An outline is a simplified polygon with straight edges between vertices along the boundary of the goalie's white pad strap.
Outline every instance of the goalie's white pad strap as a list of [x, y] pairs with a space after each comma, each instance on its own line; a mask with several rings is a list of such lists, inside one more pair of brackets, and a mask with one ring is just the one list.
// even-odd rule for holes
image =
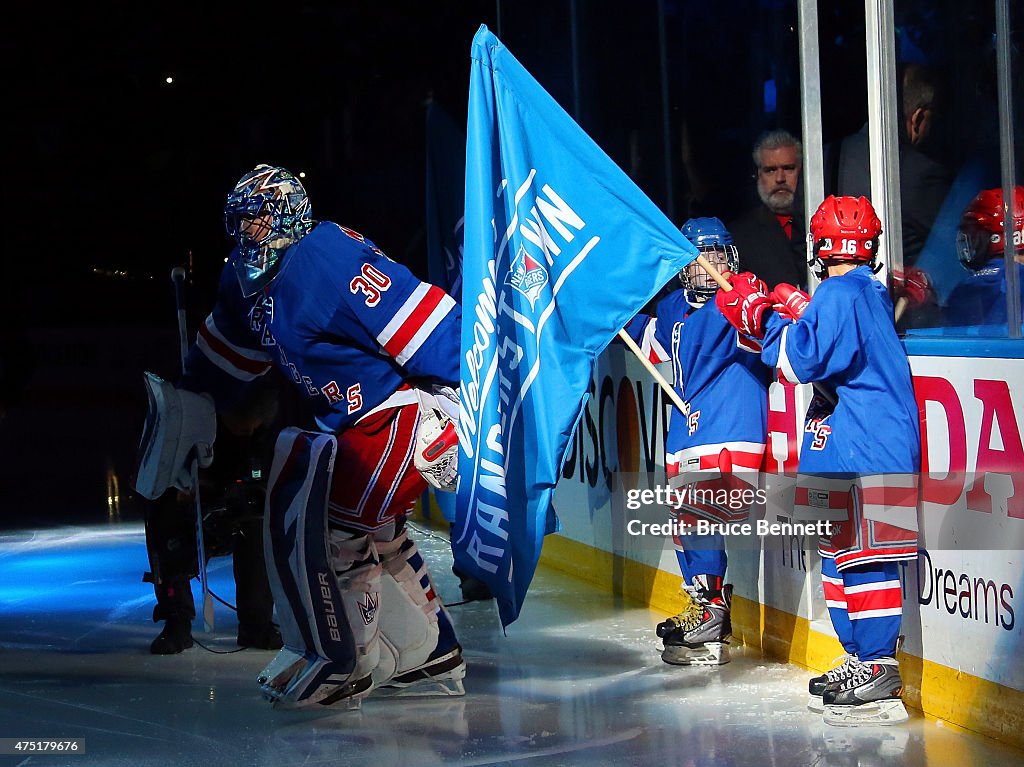
[[147, 371], [144, 376], [148, 399], [148, 408], [143, 435], [140, 443], [135, 488], [140, 495], [151, 500], [158, 498], [170, 487], [186, 490], [192, 490], [192, 462], [195, 458], [203, 469], [211, 464], [216, 433], [216, 415], [213, 400], [208, 395], [177, 389], [174, 385]]

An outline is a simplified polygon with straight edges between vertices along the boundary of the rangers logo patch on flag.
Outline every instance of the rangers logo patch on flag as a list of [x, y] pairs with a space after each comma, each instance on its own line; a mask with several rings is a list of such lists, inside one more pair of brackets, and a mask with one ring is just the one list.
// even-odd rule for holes
[[533, 308], [543, 288], [549, 281], [548, 274], [544, 267], [528, 254], [523, 246], [521, 245], [511, 265], [505, 283], [523, 295], [530, 302], [531, 308]]

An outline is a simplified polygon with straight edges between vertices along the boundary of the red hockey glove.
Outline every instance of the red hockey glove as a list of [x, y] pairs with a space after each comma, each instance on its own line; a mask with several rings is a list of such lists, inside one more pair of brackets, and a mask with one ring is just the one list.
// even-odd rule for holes
[[908, 308], [915, 308], [926, 304], [934, 294], [930, 279], [927, 274], [919, 268], [911, 266], [907, 268], [905, 272], [893, 272], [893, 278], [896, 297], [906, 298]]
[[763, 314], [772, 307], [772, 302], [768, 295], [765, 283], [749, 272], [734, 275], [726, 271], [723, 275], [734, 289], [728, 292], [720, 289], [716, 294], [716, 304], [723, 315], [738, 331], [747, 336], [760, 339], [764, 337]]
[[800, 318], [810, 301], [810, 295], [788, 283], [779, 283], [770, 295], [774, 310], [782, 316], [795, 321]]

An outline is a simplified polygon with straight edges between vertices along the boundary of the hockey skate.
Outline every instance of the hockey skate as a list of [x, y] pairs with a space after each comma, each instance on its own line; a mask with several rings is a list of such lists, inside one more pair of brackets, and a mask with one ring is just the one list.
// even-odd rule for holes
[[846, 679], [825, 689], [823, 695], [824, 710], [823, 719], [826, 724], [838, 726], [883, 725], [897, 724], [908, 720], [909, 716], [901, 699], [902, 684], [897, 661], [893, 658], [880, 658], [865, 662], [855, 661], [856, 665], [851, 675]]
[[658, 626], [657, 633], [662, 638], [664, 647], [661, 660], [672, 665], [722, 665], [730, 661], [729, 644], [731, 637], [731, 623], [730, 616], [732, 585], [725, 585], [719, 593], [698, 589], [690, 606], [679, 615], [669, 619]]
[[466, 674], [466, 665], [450, 616], [437, 596], [425, 565], [414, 543], [404, 531], [393, 541], [380, 544], [385, 573], [382, 579], [381, 644], [381, 662], [374, 671], [374, 680], [382, 696], [409, 695], [429, 695], [460, 696], [466, 694], [462, 681]]
[[836, 666], [825, 673], [809, 680], [807, 708], [813, 712], [820, 713], [824, 711], [825, 705], [822, 697], [825, 690], [828, 686], [835, 686], [849, 678], [858, 664], [855, 656], [847, 654], [833, 660], [833, 664], [841, 660], [840, 665]]
[[272, 702], [276, 708], [291, 709], [306, 708], [318, 705], [332, 705], [344, 700], [350, 709], [359, 708], [362, 698], [368, 695], [373, 685], [370, 674], [353, 680], [346, 673], [336, 673], [331, 669], [338, 665], [319, 656], [302, 655], [286, 647], [279, 651], [275, 657], [256, 678], [264, 698]]
[[381, 694], [390, 696], [411, 695], [461, 696], [466, 694], [462, 679], [466, 677], [466, 664], [462, 656], [461, 648], [457, 643], [452, 650], [445, 651], [438, 648], [425, 663], [391, 678], [380, 686]]

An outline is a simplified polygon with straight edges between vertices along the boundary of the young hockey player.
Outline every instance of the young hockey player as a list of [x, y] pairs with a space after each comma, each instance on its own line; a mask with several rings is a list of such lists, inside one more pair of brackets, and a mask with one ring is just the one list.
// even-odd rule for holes
[[[632, 322], [626, 330], [640, 341], [641, 350], [654, 362], [673, 361], [673, 386], [688, 408], [686, 415], [674, 407], [666, 439], [666, 468], [669, 484], [684, 483], [674, 488], [684, 502], [672, 510], [683, 524], [693, 525], [699, 517], [717, 523], [746, 519], [750, 506], [717, 504], [716, 491], [738, 491], [755, 487], [765, 448], [767, 393], [771, 372], [759, 359], [760, 346], [737, 333], [711, 300], [717, 286], [700, 264], [692, 262], [678, 275], [682, 286], [658, 302], [655, 318]], [[657, 634], [664, 643], [663, 661], [679, 665], [719, 665], [729, 662], [731, 585], [723, 584], [728, 560], [721, 534], [675, 536], [676, 556], [690, 600], [683, 612], [657, 625]], [[693, 218], [680, 229], [710, 263], [721, 270], [736, 270], [739, 258], [730, 234], [718, 218]], [[692, 481], [695, 473], [715, 472], [715, 479]]]
[[755, 338], [763, 338], [762, 358], [794, 383], [814, 383], [820, 392], [808, 411], [800, 459], [800, 478], [796, 503], [803, 510], [842, 509], [843, 521], [832, 524], [832, 535], [821, 540], [823, 590], [834, 628], [847, 654], [842, 665], [810, 681], [811, 709], [824, 708], [824, 720], [830, 724], [897, 723], [908, 717], [900, 697], [903, 686], [895, 657], [903, 608], [897, 562], [916, 559], [916, 477], [920, 461], [919, 423], [908, 361], [893, 327], [893, 307], [884, 285], [873, 278], [873, 266], [881, 223], [867, 198], [830, 196], [819, 207], [810, 224], [816, 257], [824, 280], [811, 300], [790, 285], [778, 285], [770, 297], [752, 274], [729, 276], [734, 290], [718, 292], [715, 302], [733, 325]]
[[[447, 694], [462, 694], [465, 664], [449, 617], [434, 590], [425, 564], [404, 525], [405, 515], [427, 485], [454, 488], [457, 450], [452, 422], [454, 393], [459, 377], [459, 306], [439, 288], [421, 282], [360, 234], [334, 223], [314, 221], [304, 187], [290, 171], [262, 164], [242, 177], [228, 196], [224, 212], [226, 228], [237, 244], [221, 275], [217, 301], [189, 354], [182, 391], [164, 383], [153, 394], [158, 406], [151, 409], [149, 465], [179, 470], [177, 456], [211, 441], [205, 430], [188, 421], [197, 392], [208, 392], [217, 403], [229, 401], [239, 387], [277, 366], [307, 399], [320, 432], [286, 428], [278, 439], [269, 480], [265, 550], [272, 589], [285, 646], [257, 678], [263, 694], [278, 706], [291, 708], [357, 701], [376, 687], [404, 688], [424, 682]], [[160, 459], [160, 445], [167, 445], [172, 459]], [[184, 436], [176, 441], [165, 436], [177, 432]]]
[[[957, 237], [957, 252], [961, 262], [972, 274], [954, 288], [946, 304], [946, 324], [953, 326], [1001, 326], [1004, 335], [1006, 327], [1007, 297], [1006, 264], [1004, 256], [1004, 217], [1003, 192], [1000, 187], [979, 192], [963, 213]], [[1011, 231], [1013, 238], [1019, 289], [1024, 305], [1024, 187], [1018, 186], [1014, 188]]]

